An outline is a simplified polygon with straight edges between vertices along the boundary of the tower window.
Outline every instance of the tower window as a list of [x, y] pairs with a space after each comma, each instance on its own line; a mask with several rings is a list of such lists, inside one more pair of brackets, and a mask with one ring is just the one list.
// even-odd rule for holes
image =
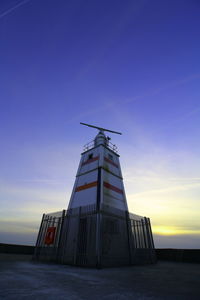
[[88, 155], [88, 160], [89, 160], [93, 158], [93, 153], [92, 153]]
[[113, 156], [110, 154], [108, 154], [108, 158], [113, 161]]

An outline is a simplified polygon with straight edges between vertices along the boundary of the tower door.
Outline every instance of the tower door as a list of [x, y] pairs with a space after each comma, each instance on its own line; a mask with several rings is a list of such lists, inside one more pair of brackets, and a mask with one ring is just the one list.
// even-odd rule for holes
[[77, 252], [77, 264], [82, 265], [86, 264], [87, 262], [87, 230], [88, 226], [87, 222], [87, 218], [86, 217], [84, 218], [80, 218], [79, 227], [78, 239]]

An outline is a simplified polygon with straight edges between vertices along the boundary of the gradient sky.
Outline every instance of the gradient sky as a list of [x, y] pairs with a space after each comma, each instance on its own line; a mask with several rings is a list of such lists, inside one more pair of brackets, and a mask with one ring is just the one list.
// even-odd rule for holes
[[199, 137], [200, 115], [200, 6], [199, 0], [118, 0], [29, 0], [25, 1], [9, 0], [0, 0], [0, 186], [0, 242], [34, 245], [42, 214], [46, 212], [58, 211], [67, 207], [79, 161], [83, 145], [93, 139], [96, 134], [96, 130], [79, 125], [80, 121], [123, 132], [122, 136], [112, 135], [112, 142], [117, 144], [121, 158], [121, 164], [130, 212], [151, 217], [156, 247], [200, 248], [200, 141]]

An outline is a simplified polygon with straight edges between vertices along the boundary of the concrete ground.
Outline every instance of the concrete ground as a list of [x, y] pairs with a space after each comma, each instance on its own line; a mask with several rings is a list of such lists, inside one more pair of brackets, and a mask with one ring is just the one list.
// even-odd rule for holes
[[49, 299], [81, 300], [79, 299], [95, 300], [114, 299], [118, 300], [133, 299], [200, 299], [200, 265], [196, 264], [169, 262], [159, 262], [155, 265], [137, 266], [118, 268], [103, 269], [101, 270], [73, 267], [65, 265], [45, 264], [32, 262], [29, 255], [0, 254], [0, 299]]

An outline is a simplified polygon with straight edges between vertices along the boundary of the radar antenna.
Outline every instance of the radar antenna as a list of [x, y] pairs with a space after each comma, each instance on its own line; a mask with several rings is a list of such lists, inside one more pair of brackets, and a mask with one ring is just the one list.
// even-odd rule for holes
[[84, 123], [80, 122], [80, 124], [90, 127], [95, 128], [103, 132], [105, 131], [113, 133], [122, 135], [122, 133], [114, 131], [99, 127]]

